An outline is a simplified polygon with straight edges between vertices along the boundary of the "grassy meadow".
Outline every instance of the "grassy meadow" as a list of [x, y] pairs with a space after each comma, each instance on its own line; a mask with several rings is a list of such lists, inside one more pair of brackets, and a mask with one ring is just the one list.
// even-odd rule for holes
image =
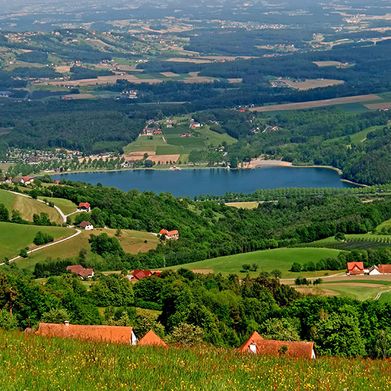
[[24, 390], [184, 390], [233, 390], [319, 390], [346, 391], [387, 390], [391, 388], [391, 380], [388, 361], [356, 359], [330, 358], [325, 357], [310, 361], [239, 354], [234, 349], [228, 350], [209, 347], [187, 348], [172, 348], [168, 349], [100, 344], [68, 340], [50, 339], [33, 336], [27, 337], [20, 333], [0, 331], [0, 388], [5, 391]]
[[65, 199], [61, 198], [47, 197], [40, 197], [38, 198], [42, 200], [46, 200], [49, 202], [53, 202], [54, 205], [61, 209], [62, 212], [66, 215], [75, 212], [77, 209], [77, 205], [72, 202], [72, 201]]
[[[303, 263], [311, 261], [316, 262], [324, 258], [333, 257], [337, 257], [340, 252], [340, 250], [320, 248], [278, 248], [280, 249], [265, 250], [233, 255], [211, 259], [179, 266], [171, 267], [171, 269], [177, 269], [183, 267], [201, 272], [228, 273], [234, 273], [242, 275], [246, 275], [240, 272], [243, 264], [255, 264], [259, 267], [256, 272], [250, 274], [257, 276], [261, 271], [270, 272], [276, 269], [281, 270], [283, 278], [295, 278], [299, 274], [288, 271], [294, 262]], [[300, 273], [301, 276], [309, 275], [313, 276], [317, 275], [321, 276], [333, 272], [322, 271], [314, 272]]]
[[[159, 155], [170, 154], [180, 154], [183, 161], [182, 156], [188, 155], [192, 150], [206, 150], [210, 145], [217, 146], [224, 142], [231, 144], [236, 143], [235, 139], [226, 134], [221, 134], [211, 130], [209, 126], [206, 125], [198, 129], [190, 129], [189, 126], [190, 117], [176, 117], [177, 124], [171, 128], [167, 128], [163, 120], [161, 124], [164, 135], [157, 135], [150, 137], [142, 136], [138, 137], [135, 141], [125, 147], [123, 152], [127, 153], [143, 151], [149, 151], [154, 152]], [[193, 136], [185, 138], [180, 136], [184, 133], [189, 133]]]
[[32, 221], [34, 214], [47, 213], [49, 216], [50, 220], [58, 224], [62, 224], [63, 222], [58, 212], [53, 208], [45, 204], [34, 199], [8, 192], [0, 189], [0, 203], [3, 203], [10, 212], [13, 210], [18, 210], [22, 218], [28, 221]]
[[16, 224], [4, 222], [0, 222], [0, 260], [3, 260], [5, 257], [10, 258], [17, 256], [22, 248], [29, 247], [36, 247], [32, 244], [36, 234], [40, 231], [49, 234], [57, 239], [72, 235], [75, 231], [72, 229], [61, 227], [51, 227], [27, 225]]
[[[98, 235], [102, 233], [106, 233], [110, 236], [114, 236], [117, 230], [109, 229], [96, 229], [93, 231], [84, 231], [79, 235], [69, 240], [47, 248], [30, 255], [28, 259], [18, 260], [15, 262], [21, 269], [33, 270], [36, 263], [41, 262], [41, 263], [50, 261], [50, 260], [75, 258], [78, 256], [81, 249], [87, 249], [87, 255], [91, 255], [89, 241], [90, 235], [93, 234]], [[118, 238], [125, 252], [132, 253], [146, 252], [157, 247], [158, 242], [158, 238], [154, 235], [150, 233], [130, 230], [122, 230], [121, 234]]]

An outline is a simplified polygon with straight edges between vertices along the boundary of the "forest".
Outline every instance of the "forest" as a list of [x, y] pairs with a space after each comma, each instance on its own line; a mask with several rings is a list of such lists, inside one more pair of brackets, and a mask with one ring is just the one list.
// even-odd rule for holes
[[[346, 357], [360, 357], [385, 358], [391, 356], [390, 324], [391, 306], [373, 301], [360, 302], [345, 298], [317, 297], [303, 297], [293, 289], [280, 283], [278, 279], [263, 275], [253, 279], [247, 277], [241, 283], [236, 275], [225, 277], [218, 275], [197, 275], [186, 269], [181, 269], [176, 273], [169, 271], [162, 273], [161, 277], [152, 277], [133, 284], [120, 275], [98, 276], [89, 291], [79, 279], [68, 274], [51, 278], [43, 285], [9, 267], [0, 271], [0, 327], [9, 330], [36, 326], [39, 321], [60, 323], [66, 320], [79, 324], [131, 325], [140, 338], [151, 328], [171, 342], [186, 342], [191, 345], [203, 342], [222, 347], [238, 347], [253, 330], [258, 330], [265, 338], [294, 341], [311, 339], [315, 342], [318, 355], [330, 355]], [[159, 309], [158, 316], [137, 313], [135, 307], [148, 305]]]

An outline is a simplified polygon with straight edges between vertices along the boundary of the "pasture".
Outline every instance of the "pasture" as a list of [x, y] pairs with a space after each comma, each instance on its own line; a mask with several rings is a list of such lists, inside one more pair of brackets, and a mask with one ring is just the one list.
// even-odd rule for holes
[[[76, 258], [82, 249], [87, 250], [87, 257], [92, 256], [90, 249], [89, 239], [91, 234], [98, 235], [102, 233], [106, 233], [112, 237], [116, 235], [116, 230], [110, 229], [96, 229], [93, 231], [84, 231], [79, 235], [69, 240], [47, 248], [30, 255], [28, 260], [18, 260], [15, 262], [17, 266], [23, 269], [33, 270], [37, 262], [46, 262], [51, 260]], [[118, 239], [125, 252], [134, 254], [141, 252], [146, 252], [157, 247], [158, 239], [154, 234], [145, 232], [128, 230], [122, 230]]]
[[283, 357], [275, 357], [246, 354], [240, 354], [234, 349], [225, 349], [206, 346], [189, 348], [172, 346], [168, 349], [149, 347], [84, 342], [62, 339], [50, 339], [32, 335], [28, 337], [20, 332], [8, 332], [0, 330], [0, 388], [4, 390], [24, 389], [33, 391], [51, 389], [74, 390], [200, 390], [208, 391], [221, 390], [233, 391], [238, 390], [386, 390], [390, 389], [389, 364], [388, 360], [374, 360], [354, 358], [320, 357], [315, 360], [296, 360]]
[[[181, 162], [187, 161], [188, 156], [192, 151], [199, 150], [197, 151], [205, 150], [211, 146], [216, 146], [220, 145], [224, 142], [228, 144], [233, 144], [237, 140], [226, 134], [221, 134], [211, 130], [209, 126], [205, 125], [197, 129], [189, 129], [190, 117], [179, 117], [175, 119], [176, 124], [172, 127], [167, 127], [165, 121], [161, 121], [163, 135], [145, 136], [140, 136], [133, 142], [124, 147], [124, 152], [131, 160], [133, 155], [138, 152], [143, 154], [145, 152], [152, 156], [150, 160], [155, 162], [176, 161], [181, 160]], [[170, 155], [168, 159], [163, 157]]]
[[319, 88], [323, 88], [344, 84], [344, 80], [326, 79], [308, 79], [300, 81], [295, 80], [283, 79], [285, 80], [281, 80], [287, 87], [295, 89], [299, 91], [307, 91], [313, 89]]
[[[340, 250], [320, 248], [278, 248], [280, 249], [264, 250], [227, 256], [166, 268], [173, 269], [185, 268], [199, 272], [227, 273], [238, 274], [244, 277], [247, 273], [241, 272], [243, 264], [254, 264], [258, 266], [257, 271], [249, 273], [255, 277], [261, 272], [270, 272], [277, 269], [281, 271], [283, 278], [294, 278], [298, 277], [298, 273], [290, 272], [289, 270], [293, 262], [304, 263], [312, 261], [316, 262], [324, 258], [338, 257]], [[312, 272], [300, 273], [300, 276], [320, 276], [333, 273], [330, 271], [320, 271], [318, 272]]]
[[39, 199], [48, 201], [49, 202], [53, 202], [54, 205], [61, 209], [62, 212], [66, 215], [75, 212], [78, 206], [71, 201], [66, 199], [61, 198], [45, 197], [39, 197]]
[[54, 237], [54, 239], [60, 239], [71, 235], [75, 232], [73, 229], [61, 227], [51, 227], [16, 224], [5, 222], [0, 222], [0, 260], [4, 260], [6, 258], [12, 258], [18, 255], [20, 250], [27, 247], [31, 249], [36, 247], [33, 243], [35, 235], [40, 231], [48, 234]]
[[18, 195], [4, 190], [0, 190], [0, 203], [3, 203], [9, 211], [15, 210], [19, 211], [22, 218], [28, 221], [33, 221], [33, 214], [47, 213], [51, 221], [58, 224], [62, 224], [63, 222], [58, 212], [53, 208], [48, 206], [43, 203], [28, 197], [22, 195]]

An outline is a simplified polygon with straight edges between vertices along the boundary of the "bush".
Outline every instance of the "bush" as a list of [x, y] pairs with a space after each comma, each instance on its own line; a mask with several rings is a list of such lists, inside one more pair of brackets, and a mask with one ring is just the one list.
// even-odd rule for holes
[[46, 233], [39, 231], [36, 235], [33, 242], [35, 245], [40, 246], [54, 241], [54, 238], [50, 235]]

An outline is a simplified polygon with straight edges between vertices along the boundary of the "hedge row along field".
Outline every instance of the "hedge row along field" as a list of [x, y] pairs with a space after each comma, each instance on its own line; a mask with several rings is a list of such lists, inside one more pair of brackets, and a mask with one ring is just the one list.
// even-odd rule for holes
[[297, 360], [239, 354], [234, 350], [226, 350], [207, 347], [166, 349], [97, 344], [68, 340], [47, 339], [34, 336], [25, 336], [20, 333], [0, 331], [0, 389], [5, 390], [129, 390], [334, 390], [387, 390], [391, 388], [390, 361], [334, 358], [322, 358], [312, 361]]

